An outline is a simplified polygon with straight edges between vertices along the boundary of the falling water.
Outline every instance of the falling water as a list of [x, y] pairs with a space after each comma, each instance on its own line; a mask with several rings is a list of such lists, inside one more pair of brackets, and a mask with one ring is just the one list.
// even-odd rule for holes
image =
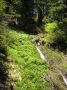
[[67, 84], [67, 79], [63, 74], [62, 77], [65, 84], [66, 86]]
[[41, 58], [41, 59], [46, 61], [46, 59], [44, 55], [38, 47], [36, 46], [37, 51], [38, 51]]
[[61, 75], [66, 86], [67, 84], [67, 79], [65, 75], [64, 76], [62, 72], [60, 72]]
[[[44, 55], [38, 47], [36, 45], [36, 48], [39, 54], [41, 59], [47, 62], [47, 61]], [[60, 73], [62, 77], [65, 84], [66, 86], [67, 84], [67, 79], [65, 75], [63, 75], [63, 74], [60, 70]]]
[[[44, 55], [38, 47], [36, 45], [36, 48], [42, 60], [46, 61], [47, 63], [47, 61]], [[66, 86], [67, 84], [67, 79], [65, 75], [64, 76], [62, 72], [60, 72], [61, 75]]]

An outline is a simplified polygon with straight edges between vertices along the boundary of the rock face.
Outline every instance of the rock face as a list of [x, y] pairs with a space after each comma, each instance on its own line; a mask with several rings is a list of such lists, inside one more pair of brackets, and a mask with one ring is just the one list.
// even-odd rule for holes
[[9, 78], [13, 80], [13, 81], [17, 81], [17, 80], [21, 81], [22, 79], [20, 73], [17, 69], [17, 66], [11, 63], [9, 67], [9, 75], [8, 73]]
[[[21, 81], [22, 80], [19, 70], [18, 72], [18, 67], [11, 62], [1, 62], [0, 60], [0, 90], [17, 90], [15, 89], [16, 87], [14, 81]], [[8, 69], [7, 67], [8, 65]]]
[[8, 76], [6, 72], [6, 67], [0, 60], [0, 90], [7, 90], [7, 86], [6, 83]]

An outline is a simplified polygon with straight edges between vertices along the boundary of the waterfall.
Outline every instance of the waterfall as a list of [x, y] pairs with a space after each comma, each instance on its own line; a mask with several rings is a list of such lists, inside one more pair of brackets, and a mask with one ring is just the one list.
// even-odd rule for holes
[[36, 48], [39, 54], [41, 59], [46, 61], [46, 59], [44, 55], [38, 47], [36, 45]]
[[67, 79], [63, 74], [62, 77], [65, 84], [66, 86], [67, 84]]
[[[36, 48], [39, 54], [41, 59], [45, 61], [49, 64], [46, 59], [44, 55], [38, 47], [37, 45]], [[66, 86], [67, 84], [67, 79], [65, 75], [63, 75], [63, 74], [60, 70], [60, 73], [62, 77], [65, 84]]]
[[60, 70], [60, 73], [62, 77], [65, 84], [66, 86], [67, 84], [67, 79], [65, 75], [63, 75], [63, 74]]

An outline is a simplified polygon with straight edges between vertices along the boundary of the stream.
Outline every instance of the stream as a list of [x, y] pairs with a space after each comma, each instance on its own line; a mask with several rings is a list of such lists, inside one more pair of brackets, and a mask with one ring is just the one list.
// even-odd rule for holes
[[41, 59], [47, 62], [47, 61], [44, 55], [38, 47], [36, 45], [36, 48], [39, 54]]
[[67, 84], [67, 78], [63, 75], [62, 77], [65, 84], [66, 86]]
[[61, 71], [61, 75], [65, 85], [67, 86], [67, 77], [64, 75], [63, 74]]
[[[44, 55], [41, 50], [40, 50], [38, 46], [36, 46], [36, 48], [39, 54], [41, 59], [48, 63]], [[60, 73], [65, 84], [66, 86], [67, 84], [67, 79], [65, 75], [64, 76], [62, 72]]]

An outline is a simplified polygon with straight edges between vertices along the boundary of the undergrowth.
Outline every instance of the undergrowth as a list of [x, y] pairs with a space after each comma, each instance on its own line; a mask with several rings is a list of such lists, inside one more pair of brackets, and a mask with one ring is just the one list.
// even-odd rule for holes
[[[61, 78], [60, 80], [61, 76], [59, 70], [63, 69], [61, 70], [65, 71], [67, 69], [67, 65], [66, 63], [67, 63], [63, 58], [64, 54], [60, 52], [56, 51], [58, 50], [49, 49], [43, 45], [44, 46], [39, 46], [39, 47], [42, 51], [46, 58], [49, 63], [49, 66], [45, 61], [41, 60], [41, 59], [35, 47], [35, 46], [32, 41], [34, 36], [32, 35], [26, 34], [23, 32], [16, 31], [12, 29], [4, 27], [2, 27], [0, 26], [1, 27], [0, 30], [0, 60], [3, 56], [3, 61], [4, 63], [4, 59], [6, 61], [7, 59], [7, 66], [9, 71], [7, 72], [13, 72], [13, 76], [14, 76], [12, 79], [12, 83], [13, 81], [15, 85], [15, 87], [16, 85], [15, 90], [51, 90], [53, 86], [55, 89], [55, 86], [60, 89], [59, 90], [63, 89], [61, 90], [66, 90], [66, 88], [63, 84], [63, 82]], [[20, 79], [15, 78], [17, 77], [20, 77]], [[15, 72], [15, 76], [14, 74]], [[6, 58], [6, 60], [5, 59]]]
[[[23, 33], [19, 33], [13, 30], [11, 31], [10, 29], [9, 33], [8, 38], [10, 37], [11, 41], [10, 39], [10, 42], [7, 47], [8, 55], [11, 59], [11, 60], [14, 64], [18, 66], [18, 71], [19, 69], [20, 73], [22, 79], [23, 80], [19, 81], [20, 80], [14, 81], [16, 85], [16, 87], [17, 89], [15, 90], [50, 90], [50, 82], [45, 79], [45, 75], [46, 75], [50, 68], [49, 65], [48, 65], [43, 61], [41, 60], [39, 55], [33, 43], [31, 43], [30, 38], [29, 40], [30, 36], [31, 35]], [[32, 35], [31, 36], [32, 38]]]
[[[51, 83], [55, 84], [53, 85], [56, 86], [56, 89], [61, 90], [66, 90], [66, 87], [62, 78], [61, 71], [64, 76], [67, 72], [66, 69], [67, 71], [67, 59], [65, 56], [64, 58], [64, 53], [54, 49], [50, 48], [48, 48], [48, 47], [44, 45], [45, 46], [40, 46], [40, 48], [44, 54], [49, 64], [51, 69], [50, 70], [50, 74], [49, 75]], [[65, 61], [65, 59], [66, 59], [66, 60]], [[49, 73], [49, 72], [48, 71], [48, 73]], [[55, 87], [54, 86], [54, 88], [55, 88]]]

